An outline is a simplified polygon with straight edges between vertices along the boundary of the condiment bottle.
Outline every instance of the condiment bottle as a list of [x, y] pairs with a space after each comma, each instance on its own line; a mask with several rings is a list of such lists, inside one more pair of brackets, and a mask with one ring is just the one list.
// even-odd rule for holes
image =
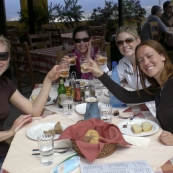
[[88, 97], [90, 97], [90, 86], [85, 86], [85, 94], [84, 95], [85, 99]]
[[62, 78], [60, 78], [58, 90], [57, 89], [58, 93], [58, 107], [61, 108], [62, 108], [62, 104], [61, 97], [64, 95], [66, 95], [66, 89], [64, 85], [64, 82]]
[[75, 85], [75, 100], [76, 102], [80, 102], [81, 100], [81, 95], [80, 86], [80, 82], [78, 80]]

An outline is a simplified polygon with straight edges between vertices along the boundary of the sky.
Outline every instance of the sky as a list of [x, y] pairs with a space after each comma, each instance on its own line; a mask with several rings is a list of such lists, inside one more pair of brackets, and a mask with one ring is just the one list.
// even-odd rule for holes
[[[20, 1], [18, 0], [5, 0], [6, 11], [6, 15], [7, 21], [10, 20], [15, 20], [19, 17], [18, 16], [17, 12], [20, 11]], [[78, 4], [82, 5], [82, 10], [88, 12], [92, 12], [93, 9], [100, 6], [101, 7], [103, 8], [105, 3], [105, 0], [78, 0]], [[165, 2], [166, 0], [141, 0], [141, 5], [142, 7], [146, 7], [147, 9], [154, 5], [159, 5], [159, 1], [161, 2], [161, 8], [164, 1]], [[52, 3], [55, 4], [57, 3], [64, 4], [64, 0], [48, 0], [48, 4]], [[118, 2], [118, 0], [110, 0], [108, 1]]]

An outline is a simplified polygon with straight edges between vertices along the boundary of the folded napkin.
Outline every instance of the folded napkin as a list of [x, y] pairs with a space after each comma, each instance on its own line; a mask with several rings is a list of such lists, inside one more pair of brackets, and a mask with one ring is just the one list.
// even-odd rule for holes
[[[87, 159], [88, 160], [91, 162], [98, 157], [99, 154], [106, 143], [110, 143], [126, 145], [130, 145], [129, 143], [125, 141], [118, 127], [113, 124], [110, 124], [98, 119], [92, 118], [93, 119], [86, 120], [71, 126], [67, 127], [62, 133], [58, 139], [58, 140], [65, 139], [71, 139], [75, 140], [76, 143], [80, 150]], [[102, 138], [99, 139], [99, 143], [97, 144], [92, 144], [83, 141], [83, 138], [88, 129], [93, 129], [97, 131]]]
[[143, 147], [147, 147], [150, 141], [150, 139], [146, 137], [137, 137], [124, 135], [123, 136], [125, 140], [126, 141], [131, 144], [136, 146]]

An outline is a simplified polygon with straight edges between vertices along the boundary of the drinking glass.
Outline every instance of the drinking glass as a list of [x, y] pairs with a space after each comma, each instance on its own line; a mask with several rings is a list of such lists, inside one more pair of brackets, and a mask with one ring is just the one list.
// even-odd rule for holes
[[98, 65], [102, 65], [106, 64], [107, 60], [106, 56], [107, 58], [106, 53], [105, 51], [99, 51], [96, 56], [96, 58]]
[[102, 95], [103, 89], [103, 85], [101, 81], [97, 79], [94, 79], [95, 95], [97, 96]]
[[76, 65], [76, 54], [74, 53], [68, 53], [68, 55], [70, 59], [70, 66], [72, 66]]
[[109, 104], [104, 104], [99, 106], [100, 115], [100, 119], [106, 122], [111, 123], [112, 117], [112, 106]]
[[80, 60], [81, 72], [84, 73], [88, 73], [90, 71], [86, 69], [89, 65], [89, 62], [87, 58], [81, 58]]
[[73, 97], [68, 95], [64, 95], [60, 98], [62, 99], [63, 113], [63, 114], [67, 116], [72, 114], [73, 108]]
[[54, 137], [51, 135], [45, 134], [41, 134], [43, 135], [38, 136], [37, 140], [38, 142], [38, 148], [40, 152], [41, 161], [43, 165], [48, 166], [48, 165], [52, 165], [54, 161]]
[[63, 78], [65, 78], [69, 76], [69, 70], [70, 68], [68, 63], [64, 61], [62, 61], [59, 63], [60, 71], [60, 76]]

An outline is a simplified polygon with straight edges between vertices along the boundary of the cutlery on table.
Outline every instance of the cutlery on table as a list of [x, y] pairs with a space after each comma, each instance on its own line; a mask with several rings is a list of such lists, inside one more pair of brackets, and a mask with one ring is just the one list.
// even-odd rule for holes
[[[54, 150], [64, 150], [72, 148], [70, 147], [57, 147], [59, 148], [54, 148]], [[34, 149], [31, 151], [39, 151], [39, 149]]]
[[[54, 150], [54, 153], [64, 154], [65, 153], [72, 150], [71, 146], [70, 148], [67, 149], [62, 151], [58, 151]], [[34, 153], [31, 155], [40, 155], [40, 153]], [[38, 148], [37, 151], [39, 151]], [[36, 151], [35, 149], [34, 151]]]
[[140, 109], [135, 107], [131, 107], [133, 114], [133, 115], [129, 120], [127, 123], [128, 127], [130, 125], [131, 127], [131, 121], [142, 111]]

